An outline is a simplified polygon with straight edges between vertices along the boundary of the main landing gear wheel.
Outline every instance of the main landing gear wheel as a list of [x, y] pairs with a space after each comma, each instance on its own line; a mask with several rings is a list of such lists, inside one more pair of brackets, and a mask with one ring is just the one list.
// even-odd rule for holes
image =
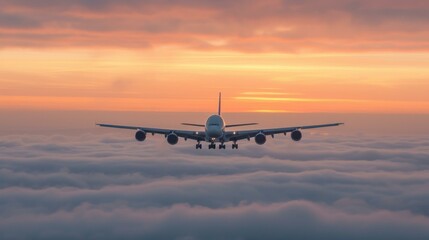
[[239, 144], [236, 143], [232, 144], [232, 149], [238, 149], [238, 145]]

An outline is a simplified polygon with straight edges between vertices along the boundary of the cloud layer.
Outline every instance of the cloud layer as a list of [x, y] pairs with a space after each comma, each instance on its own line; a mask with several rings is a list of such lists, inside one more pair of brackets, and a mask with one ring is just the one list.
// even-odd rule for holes
[[228, 149], [224, 151], [195, 150], [192, 141], [171, 148], [159, 137], [152, 137], [142, 144], [120, 135], [96, 135], [82, 134], [73, 136], [13, 135], [0, 137], [0, 223], [0, 237], [6, 239], [74, 239], [78, 238], [103, 239], [127, 238], [132, 239], [282, 239], [286, 237], [304, 239], [427, 239], [429, 235], [429, 209], [427, 203], [429, 199], [428, 139], [424, 137], [412, 137], [398, 136], [391, 138], [360, 136], [340, 136], [335, 139], [317, 134], [309, 135], [300, 143], [292, 143], [289, 138], [269, 139], [269, 143], [261, 147], [251, 142], [242, 143], [238, 152]]
[[0, 5], [0, 43], [2, 47], [108, 47], [145, 48], [163, 46], [177, 46], [194, 49], [205, 50], [219, 49], [250, 52], [271, 51], [291, 52], [302, 51], [321, 52], [378, 51], [416, 51], [427, 50], [429, 33], [427, 29], [429, 5], [427, 1], [421, 0], [404, 1], [400, 0], [355, 1], [351, 0], [303, 1], [291, 0], [281, 0], [258, 1], [254, 0], [226, 1], [203, 1], [183, 0], [149, 1], [130, 0], [122, 1], [95, 1], [91, 0], [71, 1], [57, 1], [47, 0], [35, 1], [21, 0], [17, 1], [1, 0]]

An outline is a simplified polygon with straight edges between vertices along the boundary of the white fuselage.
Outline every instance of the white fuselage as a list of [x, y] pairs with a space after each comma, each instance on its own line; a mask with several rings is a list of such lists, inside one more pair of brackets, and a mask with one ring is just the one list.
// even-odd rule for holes
[[225, 127], [225, 123], [222, 117], [218, 115], [211, 115], [207, 120], [205, 126], [206, 137], [206, 141], [210, 142], [214, 142], [221, 141], [223, 138]]

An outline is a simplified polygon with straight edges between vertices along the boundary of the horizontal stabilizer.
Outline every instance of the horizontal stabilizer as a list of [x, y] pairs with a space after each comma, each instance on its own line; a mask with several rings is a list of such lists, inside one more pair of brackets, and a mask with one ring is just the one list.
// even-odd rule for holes
[[201, 127], [205, 127], [205, 125], [201, 124], [186, 123], [182, 123], [182, 125], [192, 126]]
[[244, 123], [242, 124], [236, 124], [228, 125], [224, 126], [228, 128], [229, 127], [238, 127], [245, 126], [256, 125], [259, 123]]

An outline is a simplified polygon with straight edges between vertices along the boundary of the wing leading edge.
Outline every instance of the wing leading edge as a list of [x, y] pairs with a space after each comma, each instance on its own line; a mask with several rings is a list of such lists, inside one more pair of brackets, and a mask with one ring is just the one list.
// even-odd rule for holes
[[[226, 131], [223, 137], [223, 142], [236, 141], [246, 139], [254, 138], [258, 134], [263, 133], [261, 134], [268, 135], [285, 134], [289, 132], [293, 132], [299, 130], [312, 129], [319, 128], [332, 127], [342, 125], [345, 123], [331, 123], [329, 124], [314, 125], [298, 126], [281, 128], [259, 129], [252, 130], [234, 131]], [[138, 130], [146, 132], [144, 133], [158, 134], [166, 136], [169, 134], [173, 133], [182, 138], [187, 139], [192, 139], [198, 141], [205, 141], [206, 137], [204, 131], [200, 132], [199, 131], [177, 130], [170, 129], [152, 128], [133, 126], [116, 125], [106, 124], [95, 124], [98, 126], [103, 127], [123, 129]]]
[[299, 130], [310, 129], [329, 127], [340, 126], [338, 125], [342, 125], [345, 123], [330, 123], [332, 124], [310, 125], [304, 126], [288, 127], [282, 128], [260, 129], [253, 130], [235, 131], [229, 131], [225, 132], [225, 138], [226, 138], [230, 141], [235, 141], [245, 139], [249, 139], [254, 137], [258, 134], [261, 133], [265, 135], [272, 135], [291, 132]]
[[205, 132], [192, 131], [182, 130], [164, 129], [160, 128], [152, 128], [133, 126], [116, 125], [106, 124], [95, 124], [98, 126], [103, 127], [114, 128], [123, 129], [138, 130], [146, 132], [144, 133], [158, 134], [166, 136], [169, 134], [173, 133], [177, 135], [179, 137], [186, 139], [192, 139], [198, 141], [204, 141], [205, 139]]

